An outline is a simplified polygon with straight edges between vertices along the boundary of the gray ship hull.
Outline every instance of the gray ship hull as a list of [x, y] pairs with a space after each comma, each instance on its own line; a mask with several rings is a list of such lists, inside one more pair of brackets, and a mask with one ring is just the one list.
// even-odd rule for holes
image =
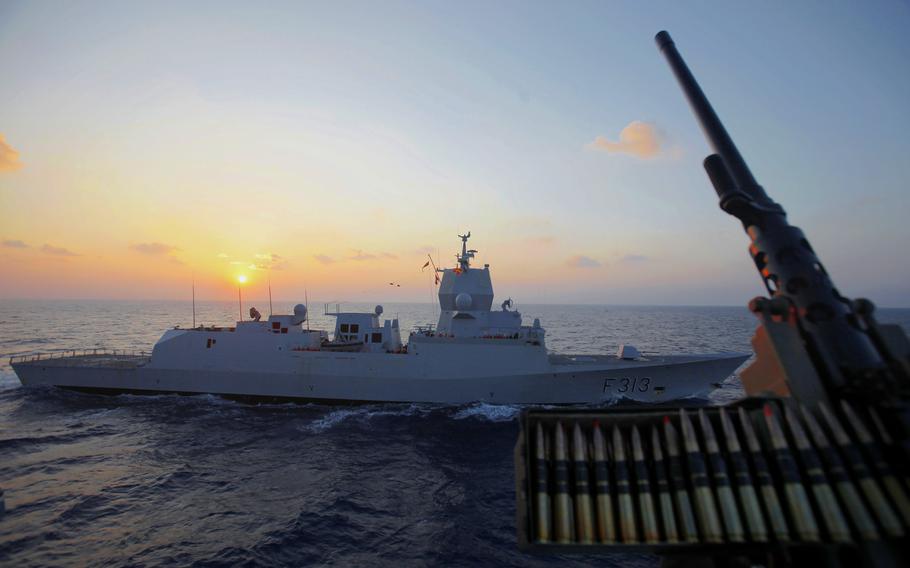
[[747, 355], [694, 355], [661, 357], [646, 361], [630, 361], [604, 356], [549, 356], [540, 373], [528, 368], [509, 373], [497, 368], [495, 375], [462, 368], [448, 374], [421, 364], [414, 355], [307, 352], [294, 353], [287, 368], [250, 369], [238, 364], [234, 369], [205, 369], [204, 363], [194, 368], [164, 368], [153, 364], [150, 358], [138, 356], [83, 355], [57, 358], [12, 360], [12, 366], [24, 386], [52, 386], [89, 392], [153, 394], [158, 393], [211, 394], [250, 400], [293, 400], [329, 403], [408, 402], [455, 404], [482, 402], [497, 404], [593, 404], [625, 399], [646, 403], [659, 403], [689, 397], [704, 397], [747, 359]]

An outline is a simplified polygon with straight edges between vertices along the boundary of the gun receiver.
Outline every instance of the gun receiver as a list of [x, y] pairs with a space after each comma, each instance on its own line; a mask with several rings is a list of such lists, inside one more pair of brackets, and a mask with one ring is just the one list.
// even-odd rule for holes
[[[802, 380], [800, 384], [789, 384], [797, 397], [807, 402], [826, 400], [826, 392], [881, 400], [895, 395], [898, 388], [896, 373], [903, 373], [898, 365], [890, 366], [879, 350], [867, 324], [868, 319], [858, 313], [853, 304], [839, 293], [802, 231], [788, 223], [784, 209], [770, 198], [760, 186], [666, 31], [660, 31], [654, 40], [666, 58], [715, 153], [705, 159], [704, 167], [720, 199], [721, 208], [741, 221], [751, 240], [750, 253], [773, 301], [757, 298], [750, 306], [755, 312], [768, 312], [778, 320], [791, 320], [796, 326], [820, 380]], [[861, 305], [869, 310], [868, 301]]]

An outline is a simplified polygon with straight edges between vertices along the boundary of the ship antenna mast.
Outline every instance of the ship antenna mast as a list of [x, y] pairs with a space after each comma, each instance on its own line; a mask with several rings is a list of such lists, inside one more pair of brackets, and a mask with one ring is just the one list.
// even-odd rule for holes
[[462, 250], [461, 255], [457, 257], [458, 262], [461, 270], [467, 270], [470, 266], [470, 259], [474, 257], [476, 250], [468, 250], [466, 247], [468, 239], [472, 236], [470, 231], [465, 235], [457, 235], [462, 241]]

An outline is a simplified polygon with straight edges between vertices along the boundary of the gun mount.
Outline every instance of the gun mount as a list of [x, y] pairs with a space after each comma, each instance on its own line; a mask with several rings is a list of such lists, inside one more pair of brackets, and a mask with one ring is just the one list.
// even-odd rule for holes
[[[760, 320], [752, 343], [757, 357], [740, 375], [748, 397], [725, 408], [699, 409], [696, 423], [690, 409], [524, 411], [515, 455], [519, 545], [532, 552], [653, 552], [679, 565], [793, 565], [804, 561], [836, 566], [903, 566], [910, 562], [906, 535], [910, 534], [910, 342], [901, 327], [876, 323], [873, 304], [866, 299], [851, 301], [840, 294], [802, 231], [788, 223], [783, 207], [771, 199], [757, 181], [666, 31], [655, 37], [714, 152], [703, 163], [723, 210], [739, 219], [751, 241], [749, 251], [771, 298], [755, 298], [748, 305]], [[587, 446], [604, 447], [612, 432], [612, 445], [605, 451], [586, 452]], [[569, 444], [563, 428], [579, 431]], [[577, 460], [569, 462], [569, 445]]]
[[[794, 318], [823, 385], [812, 384], [814, 380], [790, 382], [791, 387], [800, 389], [801, 399], [827, 400], [826, 392], [834, 391], [844, 395], [879, 398], [893, 396], [898, 386], [893, 371], [875, 345], [867, 321], [858, 315], [852, 303], [839, 293], [817, 255], [800, 229], [789, 224], [784, 209], [770, 198], [758, 183], [677, 49], [669, 34], [663, 30], [654, 39], [667, 60], [715, 153], [705, 159], [704, 167], [718, 195], [722, 209], [740, 220], [751, 240], [750, 253], [769, 293], [777, 303], [769, 304], [758, 299], [751, 306], [756, 313], [769, 310], [779, 318]], [[871, 303], [863, 302], [865, 309], [871, 308]]]

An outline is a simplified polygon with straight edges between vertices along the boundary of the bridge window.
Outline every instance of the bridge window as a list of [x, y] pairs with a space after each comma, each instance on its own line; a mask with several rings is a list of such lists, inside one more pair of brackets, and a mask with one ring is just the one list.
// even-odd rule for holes
[[372, 343], [382, 343], [382, 333], [372, 333]]
[[350, 332], [354, 334], [357, 334], [359, 331], [359, 324], [351, 324], [350, 327]]
[[349, 325], [347, 324], [341, 324], [340, 327], [340, 331], [343, 333], [347, 333], [349, 330]]

